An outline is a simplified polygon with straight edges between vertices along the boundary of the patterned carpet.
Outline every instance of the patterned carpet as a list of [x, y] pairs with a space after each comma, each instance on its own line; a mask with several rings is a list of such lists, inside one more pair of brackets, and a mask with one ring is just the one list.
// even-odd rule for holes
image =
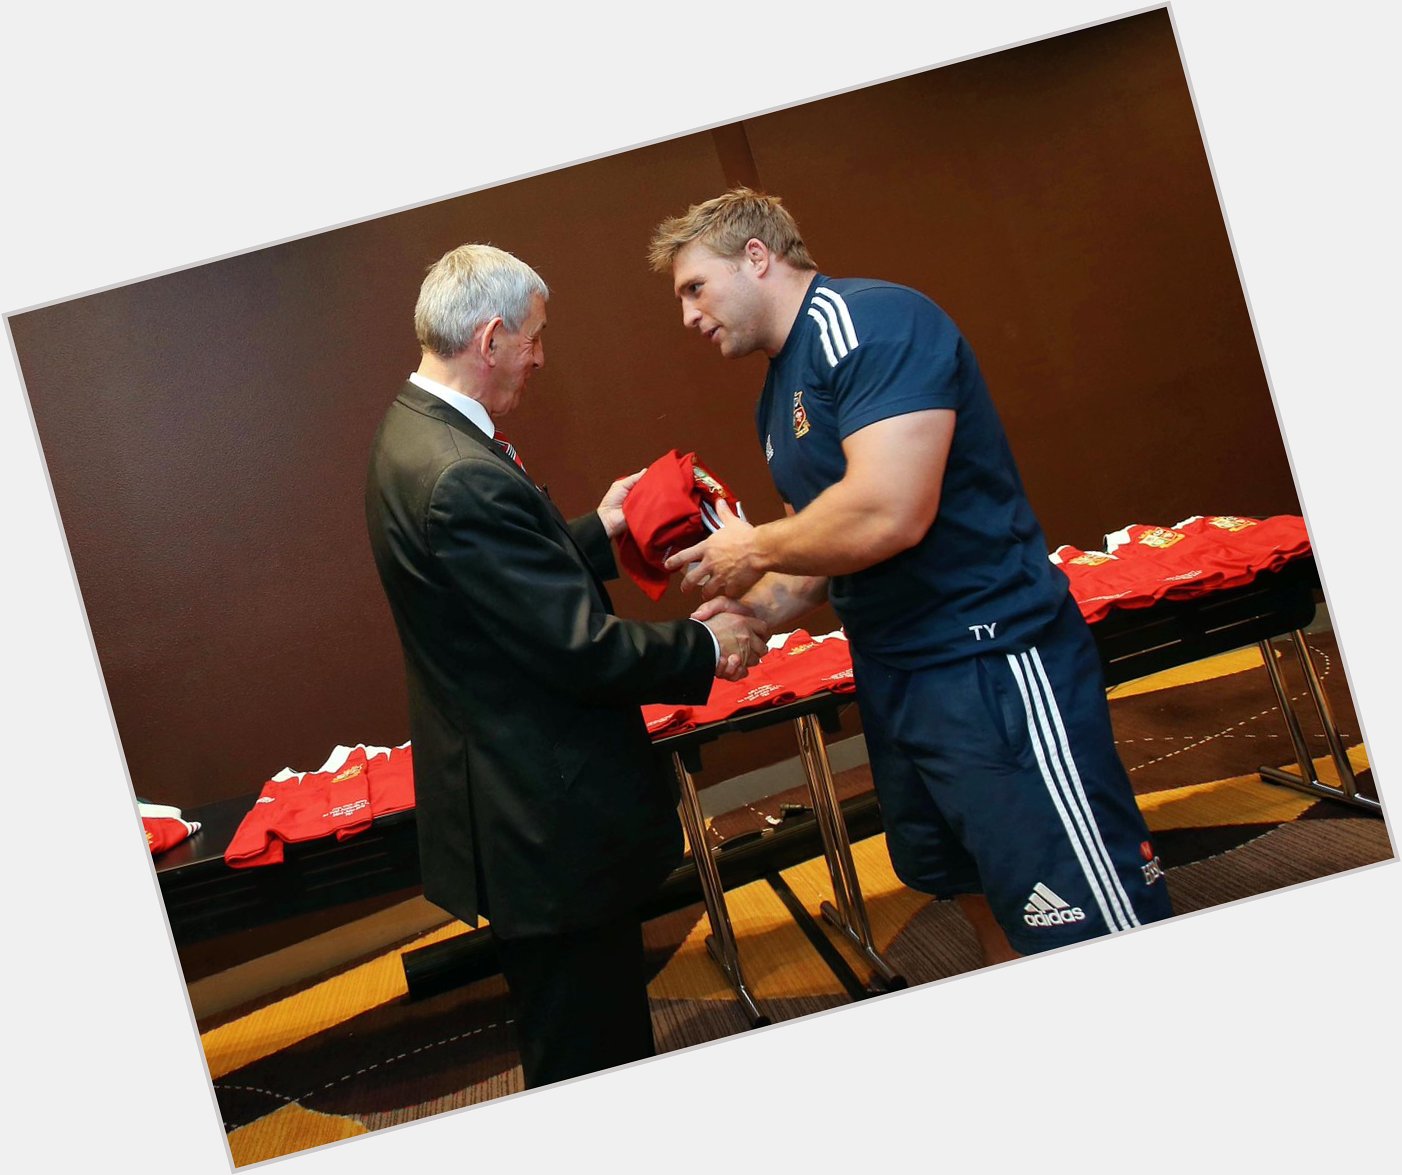
[[[202, 1040], [236, 1166], [251, 1163], [520, 1091], [510, 1009], [499, 977], [410, 1003], [397, 950], [381, 954], [260, 1007], [202, 1026]], [[1291, 764], [1291, 747], [1258, 653], [1252, 648], [1123, 686], [1110, 695], [1119, 747], [1164, 864], [1176, 913], [1191, 912], [1392, 858], [1394, 852], [1381, 817], [1260, 781], [1259, 766]], [[762, 1011], [776, 1024], [862, 999], [872, 987], [869, 967], [819, 919], [818, 906], [831, 897], [826, 867], [820, 857], [730, 891], [728, 901], [749, 985]], [[704, 947], [709, 925], [699, 904], [647, 923], [644, 934], [653, 975], [649, 988], [659, 1051], [667, 1052], [747, 1031], [748, 1020]], [[946, 978], [978, 967], [974, 936], [950, 902], [934, 901], [904, 888], [892, 874], [881, 835], [854, 844], [854, 855], [878, 949], [913, 986]], [[1362, 790], [1375, 794], [1332, 634], [1311, 634], [1309, 642]], [[714, 821], [718, 840], [769, 827], [787, 804], [807, 798], [798, 790], [755, 803]], [[1301, 709], [1321, 780], [1335, 779], [1317, 723], [1307, 705]], [[869, 773], [861, 766], [838, 776], [839, 794], [846, 798], [870, 789]], [[418, 946], [464, 932], [456, 922], [405, 945]], [[1304, 691], [1289, 655], [1281, 660], [1292, 693]], [[810, 938], [817, 924], [825, 941], [821, 952]], [[795, 901], [807, 916], [790, 913]]]

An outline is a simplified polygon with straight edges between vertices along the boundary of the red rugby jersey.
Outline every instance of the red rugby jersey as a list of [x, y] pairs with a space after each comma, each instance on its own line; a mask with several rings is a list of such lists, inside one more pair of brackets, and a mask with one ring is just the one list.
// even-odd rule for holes
[[768, 653], [762, 661], [771, 679], [781, 683], [793, 691], [796, 698], [810, 697], [826, 690], [839, 693], [852, 692], [855, 688], [850, 650], [844, 635], [836, 633], [815, 637], [802, 628], [789, 635], [782, 645]]
[[224, 854], [225, 863], [237, 868], [279, 863], [284, 859], [284, 844], [312, 840], [333, 834], [342, 840], [367, 828], [373, 819], [369, 791], [369, 766], [363, 745], [350, 750], [336, 769], [303, 774], [284, 772], [265, 782], [252, 809], [245, 816]]
[[185, 820], [180, 808], [154, 804], [138, 800], [138, 807], [148, 845], [152, 854], [157, 855], [184, 841], [200, 829], [200, 822]]
[[750, 668], [746, 677], [737, 682], [715, 679], [707, 703], [692, 709], [690, 720], [696, 727], [723, 720], [751, 710], [766, 708], [795, 700], [797, 695], [787, 684], [774, 678], [769, 661], [770, 654]]
[[1276, 570], [1288, 562], [1311, 552], [1311, 543], [1301, 516], [1280, 515], [1259, 519], [1241, 516], [1194, 516], [1177, 523], [1174, 529], [1209, 542], [1219, 543], [1227, 554], [1222, 555], [1256, 572]]
[[1254, 573], [1229, 556], [1212, 540], [1167, 526], [1133, 524], [1106, 536], [1106, 552], [1120, 558], [1126, 566], [1143, 570], [1142, 596], [1147, 604], [1162, 599], [1186, 598], [1249, 582]]
[[[358, 744], [354, 747], [338, 745], [318, 771], [319, 774], [334, 773], [349, 762], [355, 751], [363, 752], [367, 767], [367, 794], [372, 818], [414, 808], [414, 787], [411, 743], [407, 742], [397, 747], [389, 747]], [[345, 839], [349, 832], [340, 837]]]
[[1068, 577], [1072, 596], [1086, 621], [1091, 624], [1104, 618], [1113, 607], [1146, 607], [1154, 601], [1153, 586], [1144, 573], [1144, 568], [1134, 561], [1127, 562], [1102, 551], [1085, 551], [1070, 545], [1061, 545], [1048, 558]]
[[740, 505], [728, 488], [691, 453], [682, 454], [673, 449], [650, 465], [624, 500], [623, 511], [627, 527], [618, 540], [619, 560], [623, 569], [652, 600], [660, 599], [671, 575], [662, 567], [668, 555], [695, 544], [720, 527], [715, 504], [724, 498], [732, 510], [743, 517]]
[[683, 732], [694, 728], [696, 724], [692, 719], [693, 706], [659, 703], [643, 705], [641, 709], [649, 737], [654, 739]]

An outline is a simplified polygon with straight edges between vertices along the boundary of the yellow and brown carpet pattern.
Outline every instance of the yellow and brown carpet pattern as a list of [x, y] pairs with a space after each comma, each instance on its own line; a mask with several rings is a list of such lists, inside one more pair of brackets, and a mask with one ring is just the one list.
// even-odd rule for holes
[[[243, 1165], [516, 1092], [522, 1087], [505, 987], [498, 977], [409, 1003], [398, 951], [389, 951], [259, 1007], [202, 1027], [202, 1040], [236, 1165]], [[1110, 696], [1118, 743], [1165, 867], [1175, 912], [1185, 913], [1388, 859], [1393, 852], [1383, 820], [1374, 814], [1264, 783], [1256, 772], [1261, 765], [1291, 766], [1291, 746], [1258, 653], [1252, 648], [1120, 687]], [[870, 991], [870, 967], [817, 916], [820, 903], [831, 898], [826, 866], [820, 857], [730, 891], [728, 899], [748, 982], [763, 1012], [775, 1023], [849, 1003]], [[709, 927], [699, 904], [647, 923], [644, 933], [653, 975], [649, 988], [659, 1052], [670, 1051], [745, 1031], [748, 1021], [704, 946]], [[854, 844], [854, 854], [877, 946], [911, 985], [948, 978], [979, 966], [974, 936], [952, 905], [903, 888], [893, 875], [881, 835]], [[1361, 786], [1372, 793], [1372, 780], [1332, 635], [1323, 631], [1308, 638]], [[716, 836], [726, 838], [770, 826], [783, 804], [807, 798], [796, 790], [716, 819]], [[1300, 707], [1322, 779], [1335, 779], [1308, 701]], [[843, 798], [871, 788], [864, 766], [838, 776]], [[416, 947], [464, 932], [455, 922], [407, 945]], [[1305, 694], [1288, 653], [1281, 661], [1292, 693]], [[828, 941], [821, 952], [811, 939], [816, 924]]]

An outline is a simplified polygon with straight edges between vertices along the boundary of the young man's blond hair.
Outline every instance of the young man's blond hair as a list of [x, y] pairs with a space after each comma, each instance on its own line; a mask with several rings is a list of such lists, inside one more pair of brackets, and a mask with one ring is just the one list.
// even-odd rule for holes
[[692, 207], [683, 215], [666, 219], [656, 228], [649, 250], [649, 262], [656, 272], [665, 272], [670, 269], [678, 253], [689, 244], [698, 242], [715, 254], [728, 259], [740, 256], [748, 239], [758, 239], [776, 256], [796, 269], [816, 271], [817, 267], [802, 240], [796, 223], [779, 198], [762, 194], [745, 187], [739, 187]]

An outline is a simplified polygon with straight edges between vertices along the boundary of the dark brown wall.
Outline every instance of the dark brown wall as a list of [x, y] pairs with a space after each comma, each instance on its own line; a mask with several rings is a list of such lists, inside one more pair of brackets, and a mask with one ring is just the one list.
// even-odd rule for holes
[[[1166, 15], [1160, 11], [20, 315], [10, 322], [127, 759], [138, 794], [184, 807], [253, 790], [278, 767], [314, 768], [336, 742], [400, 742], [408, 735], [399, 652], [369, 557], [360, 510], [365, 454], [380, 414], [416, 361], [411, 309], [425, 266], [463, 240], [492, 241], [535, 265], [552, 287], [546, 366], [508, 430], [566, 512], [590, 509], [609, 481], [674, 447], [695, 450], [722, 471], [758, 521], [779, 513], [750, 422], [764, 361], [726, 363], [684, 331], [666, 278], [648, 273], [643, 254], [655, 221], [746, 178], [786, 197], [826, 273], [904, 280], [927, 291], [959, 320], [981, 358], [1050, 541], [1095, 545], [1104, 531], [1131, 521], [1171, 522], [1192, 512], [1280, 513], [1299, 510]], [[793, 753], [783, 733], [734, 742], [707, 761], [707, 778], [721, 778]], [[682, 614], [691, 605], [673, 590], [656, 605], [623, 580], [614, 595], [622, 613], [651, 619]]]
[[1172, 523], [1191, 514], [1298, 512], [1294, 488], [1168, 18], [1158, 11], [745, 122], [748, 139], [764, 184], [785, 196], [824, 272], [885, 277], [924, 289], [956, 318], [978, 354], [1049, 542], [1099, 546], [1103, 533], [1131, 522]]

